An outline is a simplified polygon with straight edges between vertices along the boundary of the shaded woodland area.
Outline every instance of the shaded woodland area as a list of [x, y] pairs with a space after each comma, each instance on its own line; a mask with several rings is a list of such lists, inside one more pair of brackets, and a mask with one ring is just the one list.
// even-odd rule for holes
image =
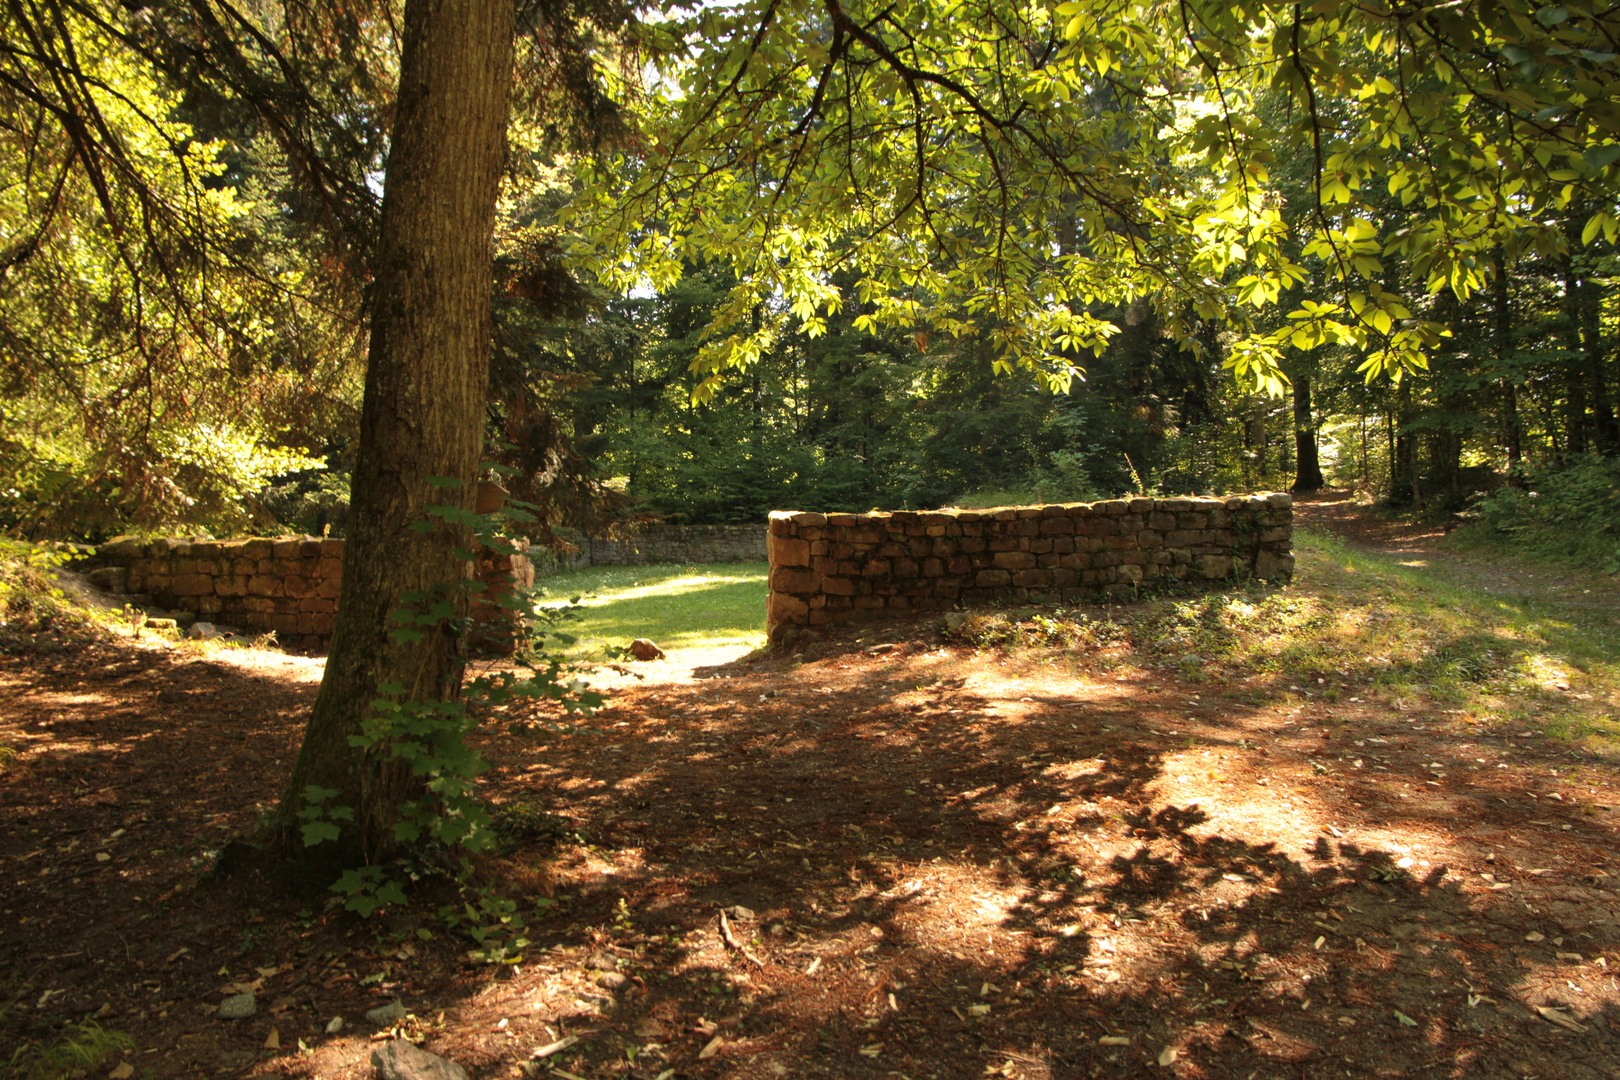
[[[1602, 4], [1043, 0], [759, 0], [652, 10], [606, 0], [12, 0], [0, 7], [0, 670], [5, 869], [15, 872], [0, 1017], [22, 1073], [362, 1075], [373, 1033], [440, 1046], [487, 1075], [1087, 1077], [1152, 1066], [1195, 1077], [1341, 1065], [1367, 1073], [1600, 1076], [1615, 1054], [1610, 802], [1616, 693], [1610, 576], [1620, 570], [1616, 244], [1620, 242], [1620, 13]], [[532, 632], [500, 666], [471, 665], [474, 550], [647, 521], [753, 521], [770, 508], [854, 510], [1293, 488], [1331, 483], [1474, 530], [1488, 581], [1450, 580], [1432, 535], [1394, 550], [1309, 536], [1299, 592], [1242, 583], [1206, 599], [1160, 594], [1123, 613], [1043, 608], [808, 642], [806, 653], [716, 657], [611, 702], [546, 641], [562, 616], [516, 590], [499, 598]], [[66, 598], [51, 541], [169, 532], [342, 534], [342, 582], [328, 657], [311, 666], [257, 648], [221, 654], [142, 636], [142, 614]], [[1581, 572], [1505, 593], [1507, 553], [1561, 556]]]

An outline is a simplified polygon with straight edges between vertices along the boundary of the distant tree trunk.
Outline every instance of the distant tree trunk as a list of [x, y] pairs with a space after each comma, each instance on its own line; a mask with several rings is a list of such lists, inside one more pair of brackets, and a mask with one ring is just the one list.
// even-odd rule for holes
[[1422, 494], [1419, 473], [1418, 450], [1419, 438], [1408, 430], [1412, 419], [1410, 381], [1403, 379], [1399, 386], [1397, 400], [1398, 419], [1392, 419], [1391, 471], [1388, 501], [1394, 505], [1406, 505], [1410, 502], [1422, 507]]
[[1523, 449], [1523, 432], [1518, 410], [1517, 388], [1512, 361], [1512, 313], [1507, 272], [1502, 246], [1498, 245], [1493, 252], [1493, 348], [1496, 376], [1502, 382], [1504, 423], [1503, 440], [1508, 458], [1510, 482], [1517, 482], [1522, 463]]
[[1309, 492], [1320, 490], [1325, 484], [1319, 461], [1319, 451], [1312, 414], [1309, 379], [1305, 375], [1292, 378], [1295, 438], [1296, 476], [1292, 491]]
[[1605, 360], [1608, 350], [1601, 324], [1602, 286], [1587, 273], [1581, 279], [1578, 309], [1580, 318], [1583, 364], [1591, 415], [1591, 440], [1595, 449], [1607, 456], [1620, 450], [1620, 425], [1617, 421], [1604, 373]]
[[[374, 268], [369, 354], [339, 608], [323, 679], [280, 810], [290, 822], [310, 784], [338, 791], [329, 804], [352, 807], [356, 819], [339, 841], [338, 852], [345, 860], [376, 859], [393, 847], [393, 827], [400, 803], [420, 793], [421, 781], [383, 746], [365, 752], [349, 745], [384, 683], [399, 683], [413, 701], [443, 699], [459, 693], [459, 644], [443, 626], [415, 644], [391, 641], [389, 614], [402, 606], [402, 593], [452, 582], [467, 572], [452, 550], [467, 539], [449, 527], [414, 532], [428, 505], [450, 502], [471, 509], [481, 446], [491, 344], [492, 238], [512, 72], [513, 0], [408, 0], [405, 8], [401, 73]], [[460, 488], [432, 486], [434, 476], [460, 480]]]
[[1250, 412], [1247, 443], [1252, 448], [1256, 475], [1256, 485], [1264, 482], [1268, 462], [1269, 436], [1266, 421], [1266, 404], [1263, 398], [1257, 395], [1252, 404]]
[[[1560, 302], [1559, 336], [1566, 356], [1563, 366], [1567, 383], [1565, 410], [1567, 419], [1566, 446], [1571, 455], [1578, 456], [1586, 452], [1590, 444], [1591, 426], [1587, 397], [1588, 383], [1585, 350], [1582, 340], [1582, 281], [1573, 257], [1566, 255], [1563, 261], [1563, 295]], [[1566, 231], [1571, 251], [1579, 250], [1578, 239], [1579, 219], [1585, 215], [1572, 213], [1566, 220]]]

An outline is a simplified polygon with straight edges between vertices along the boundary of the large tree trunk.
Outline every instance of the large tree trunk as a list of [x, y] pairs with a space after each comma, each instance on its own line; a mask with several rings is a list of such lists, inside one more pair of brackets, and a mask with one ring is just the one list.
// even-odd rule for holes
[[[405, 9], [401, 74], [374, 268], [369, 357], [339, 607], [325, 673], [293, 774], [282, 798], [281, 815], [291, 821], [310, 784], [337, 791], [327, 804], [351, 807], [355, 815], [334, 852], [347, 860], [379, 858], [393, 846], [393, 827], [401, 802], [421, 792], [422, 782], [383, 745], [361, 751], [350, 744], [384, 684], [399, 683], [413, 701], [453, 697], [459, 690], [460, 652], [453, 630], [444, 624], [415, 643], [391, 641], [389, 614], [403, 606], [402, 594], [452, 582], [468, 572], [452, 551], [467, 538], [442, 524], [428, 533], [413, 530], [429, 505], [452, 502], [470, 510], [481, 446], [491, 340], [492, 235], [504, 145], [512, 66], [513, 0], [409, 0]], [[460, 488], [433, 486], [436, 476], [458, 479]]]
[[1320, 467], [1319, 451], [1313, 418], [1309, 379], [1305, 375], [1292, 378], [1296, 458], [1296, 478], [1291, 490], [1301, 492], [1315, 492], [1326, 486]]

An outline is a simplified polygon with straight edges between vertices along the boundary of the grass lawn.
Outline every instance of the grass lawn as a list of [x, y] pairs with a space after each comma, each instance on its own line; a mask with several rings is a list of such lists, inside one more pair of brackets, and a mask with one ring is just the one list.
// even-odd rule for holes
[[547, 607], [580, 596], [583, 617], [563, 627], [580, 639], [563, 653], [573, 659], [599, 659], [605, 646], [624, 646], [637, 637], [649, 638], [666, 650], [738, 646], [756, 649], [764, 645], [768, 565], [762, 562], [689, 565], [620, 566], [590, 568], [543, 579]]

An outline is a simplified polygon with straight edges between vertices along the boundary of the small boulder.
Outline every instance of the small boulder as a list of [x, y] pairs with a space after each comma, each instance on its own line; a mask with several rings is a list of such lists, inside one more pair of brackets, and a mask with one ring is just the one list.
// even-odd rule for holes
[[635, 659], [641, 661], [648, 661], [666, 658], [665, 652], [650, 639], [638, 638], [631, 643], [630, 652]]
[[208, 640], [219, 636], [219, 632], [214, 624], [204, 621], [195, 621], [185, 632], [187, 637], [193, 640]]
[[461, 1066], [440, 1056], [422, 1050], [406, 1040], [398, 1039], [390, 1042], [372, 1052], [371, 1059], [378, 1080], [467, 1080], [467, 1074]]
[[255, 995], [252, 991], [234, 995], [225, 999], [218, 1008], [217, 1014], [220, 1019], [232, 1020], [253, 1017], [256, 1013], [256, 1006]]
[[367, 1011], [366, 1016], [367, 1020], [378, 1027], [388, 1027], [405, 1019], [407, 1015], [407, 1011], [400, 1000], [396, 999], [388, 1004]]

